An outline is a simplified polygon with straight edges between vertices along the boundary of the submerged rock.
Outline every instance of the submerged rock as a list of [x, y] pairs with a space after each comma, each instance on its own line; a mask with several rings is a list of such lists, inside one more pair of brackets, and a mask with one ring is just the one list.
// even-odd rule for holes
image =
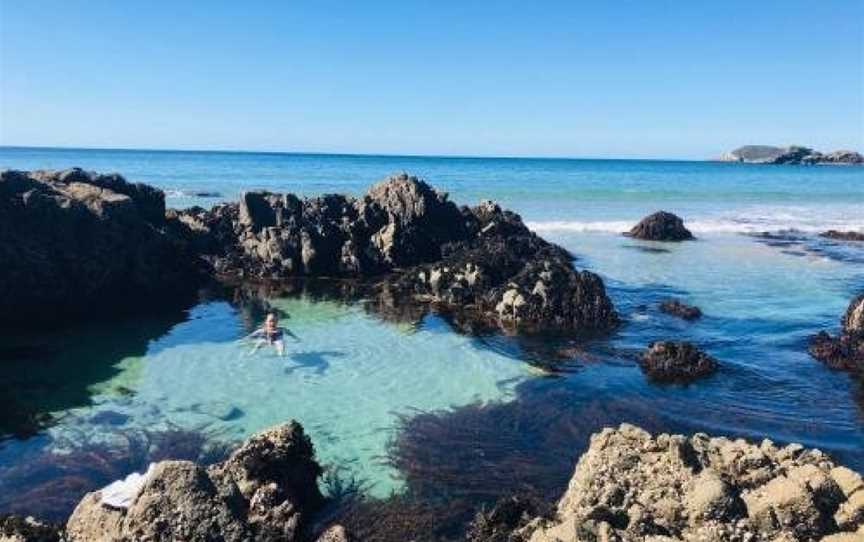
[[61, 321], [76, 317], [97, 316], [170, 304], [174, 305], [195, 290], [201, 279], [195, 257], [166, 234], [164, 193], [144, 184], [130, 183], [118, 174], [102, 175], [71, 168], [63, 171], [42, 171], [26, 172], [7, 170], [0, 173], [0, 320], [4, 324]]
[[67, 523], [67, 535], [72, 542], [97, 540], [112, 541], [134, 541], [141, 540], [164, 541], [183, 540], [192, 542], [213, 540], [242, 541], [297, 540], [303, 524], [324, 502], [316, 482], [322, 470], [315, 460], [312, 444], [298, 423], [291, 422], [257, 434], [247, 441], [225, 461], [206, 468], [188, 461], [162, 461], [152, 466], [140, 491], [127, 508], [116, 508], [103, 504], [101, 492], [90, 493], [80, 502]]
[[[592, 436], [589, 449], [579, 460], [567, 490], [557, 505], [557, 517], [552, 520], [537, 519], [513, 533], [520, 538], [501, 539], [540, 542], [612, 540], [629, 541], [679, 541], [816, 540], [829, 535], [854, 534], [864, 523], [864, 488], [859, 474], [835, 464], [819, 450], [806, 450], [795, 444], [780, 448], [767, 439], [760, 444], [696, 434], [691, 437], [665, 434], [654, 436], [635, 426], [623, 424], [616, 429], [608, 428]], [[825, 540], [844, 540], [843, 536]]]
[[852, 300], [841, 320], [841, 333], [834, 338], [824, 330], [811, 339], [809, 351], [813, 356], [832, 368], [846, 370], [864, 376], [864, 293]]
[[685, 227], [682, 219], [676, 215], [665, 211], [659, 211], [644, 218], [628, 232], [624, 235], [643, 240], [664, 241], [681, 241], [694, 239], [692, 233]]
[[688, 342], [660, 341], [651, 344], [640, 360], [641, 367], [647, 376], [653, 380], [669, 382], [687, 382], [712, 373], [717, 369], [717, 361]]
[[669, 299], [660, 303], [660, 311], [688, 320], [694, 320], [700, 318], [702, 315], [702, 310], [695, 306], [688, 305], [676, 299]]

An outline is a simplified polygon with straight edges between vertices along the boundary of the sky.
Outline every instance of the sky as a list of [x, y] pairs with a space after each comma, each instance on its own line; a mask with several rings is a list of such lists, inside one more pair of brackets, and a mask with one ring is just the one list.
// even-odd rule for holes
[[847, 148], [864, 151], [864, 0], [796, 1], [469, 1], [311, 1], [307, 2], [0, 0], [0, 145], [180, 149], [212, 149], [393, 154], [655, 158], [710, 158], [742, 144], [802, 144], [824, 150]]

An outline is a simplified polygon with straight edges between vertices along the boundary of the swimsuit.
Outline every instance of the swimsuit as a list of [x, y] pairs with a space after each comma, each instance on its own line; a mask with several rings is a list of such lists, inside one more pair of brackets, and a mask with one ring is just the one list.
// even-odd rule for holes
[[270, 344], [283, 339], [283, 332], [281, 328], [276, 328], [272, 331], [264, 329], [264, 334], [267, 340]]

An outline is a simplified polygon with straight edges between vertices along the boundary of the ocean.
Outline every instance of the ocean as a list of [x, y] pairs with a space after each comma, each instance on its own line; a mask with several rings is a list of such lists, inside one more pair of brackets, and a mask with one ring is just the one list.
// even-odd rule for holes
[[[252, 355], [238, 340], [249, 331], [249, 310], [229, 299], [210, 297], [180, 314], [110, 322], [76, 323], [50, 335], [0, 336], [12, 354], [0, 364], [0, 378], [17, 405], [0, 423], [0, 510], [60, 517], [88, 483], [68, 481], [70, 470], [46, 467], [41, 458], [87, 445], [107, 450], [130, 443], [130, 435], [156, 431], [187, 431], [205, 435], [208, 443], [231, 442], [291, 417], [300, 420], [311, 435], [321, 461], [379, 497], [419, 487], [416, 471], [403, 472], [394, 458], [411, 456], [405, 442], [427, 442], [479, 452], [433, 456], [441, 470], [458, 475], [424, 480], [445, 494], [485, 501], [491, 494], [460, 485], [458, 473], [495, 471], [517, 454], [524, 469], [511, 475], [513, 486], [534, 485], [553, 492], [562, 489], [588, 433], [608, 423], [634, 422], [656, 430], [697, 431], [818, 446], [855, 468], [864, 469], [864, 393], [849, 375], [830, 370], [806, 354], [807, 338], [824, 328], [834, 333], [852, 296], [864, 290], [864, 245], [821, 239], [816, 233], [829, 229], [864, 231], [864, 167], [774, 166], [676, 161], [368, 156], [262, 153], [0, 148], [0, 168], [47, 169], [74, 167], [116, 173], [163, 188], [168, 206], [212, 205], [255, 188], [309, 195], [337, 192], [357, 195], [390, 173], [405, 171], [420, 176], [461, 204], [491, 199], [519, 213], [534, 231], [572, 251], [577, 266], [600, 274], [624, 322], [613, 334], [581, 344], [497, 335], [472, 336], [458, 333], [442, 315], [427, 314], [395, 321], [338, 298], [300, 293], [270, 300], [291, 315], [288, 325], [301, 341], [289, 344], [285, 359], [264, 351]], [[652, 385], [633, 361], [633, 354], [660, 338], [690, 340], [721, 361], [719, 372], [688, 385]], [[646, 214], [662, 209], [681, 215], [698, 240], [679, 244], [640, 242], [619, 235]], [[704, 318], [689, 323], [659, 312], [658, 302], [672, 295], [702, 308]], [[11, 417], [22, 410], [47, 420], [34, 431], [21, 434]], [[56, 502], [36, 499], [31, 488], [42, 484], [69, 499]], [[532, 416], [550, 422], [514, 430]], [[561, 457], [554, 473], [538, 468]], [[564, 427], [574, 440], [560, 438]]]

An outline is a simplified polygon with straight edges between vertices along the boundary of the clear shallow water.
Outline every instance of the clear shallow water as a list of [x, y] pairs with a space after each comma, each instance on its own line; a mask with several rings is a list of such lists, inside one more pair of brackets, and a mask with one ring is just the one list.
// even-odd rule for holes
[[289, 327], [301, 340], [287, 343], [284, 357], [267, 347], [253, 354], [251, 344], [240, 340], [247, 333], [237, 312], [225, 301], [198, 305], [189, 312], [188, 319], [148, 345], [146, 355], [121, 358], [114, 366], [120, 371], [110, 379], [90, 386], [92, 404], [63, 411], [63, 421], [46, 433], [63, 439], [96, 438], [108, 428], [164, 430], [175, 427], [204, 431], [226, 440], [241, 440], [252, 433], [294, 417], [302, 421], [324, 463], [349, 468], [352, 474], [374, 485], [374, 494], [385, 495], [398, 485], [382, 459], [393, 425], [393, 414], [410, 408], [437, 409], [511, 396], [514, 385], [528, 374], [526, 366], [511, 358], [479, 346], [474, 339], [449, 332], [435, 317], [418, 326], [385, 324], [356, 307], [297, 298], [274, 300], [273, 306], [290, 313]]
[[[801, 442], [828, 449], [857, 468], [864, 468], [864, 419], [860, 390], [846, 374], [829, 371], [806, 354], [806, 338], [822, 328], [834, 330], [851, 296], [864, 289], [864, 246], [820, 240], [812, 233], [829, 228], [864, 229], [864, 169], [836, 167], [776, 167], [687, 162], [535, 160], [7, 149], [0, 147], [0, 167], [35, 168], [81, 167], [122, 172], [130, 179], [150, 182], [169, 191], [169, 205], [212, 204], [215, 199], [184, 196], [194, 191], [216, 191], [229, 198], [248, 188], [288, 190], [305, 194], [342, 191], [357, 194], [389, 172], [403, 170], [422, 175], [463, 204], [490, 197], [519, 212], [543, 236], [573, 251], [578, 265], [600, 273], [626, 323], [612, 336], [566, 354], [508, 337], [471, 338], [454, 333], [442, 318], [427, 316], [418, 323], [383, 321], [358, 306], [296, 297], [271, 301], [293, 315], [286, 323], [303, 341], [289, 346], [285, 359], [264, 351], [251, 357], [236, 340], [248, 332], [249, 319], [237, 306], [214, 299], [166, 321], [113, 323], [71, 328], [50, 348], [6, 361], [0, 370], [32, 402], [57, 415], [57, 423], [34, 439], [5, 441], [0, 447], [0, 494], [4, 468], [26, 464], [27, 454], [59, 437], [88, 440], [121, 429], [175, 427], [202, 429], [223, 439], [238, 438], [293, 416], [305, 423], [324, 462], [345, 466], [372, 484], [377, 495], [399, 487], [395, 472], [382, 461], [400, 413], [460, 407], [478, 401], [535, 404], [553, 389], [564, 389], [568, 404], [632, 401], [635, 421], [648, 409], [658, 413], [673, 427]], [[722, 362], [720, 373], [688, 386], [657, 386], [647, 382], [628, 354], [666, 337], [694, 340]], [[669, 245], [634, 241], [617, 235], [646, 213], [662, 208], [682, 214], [700, 238], [695, 242]], [[658, 312], [656, 303], [673, 294], [701, 307], [706, 317], [690, 324]], [[564, 370], [556, 379], [543, 378], [525, 362], [560, 363]], [[790, 229], [804, 232], [782, 240], [766, 240], [746, 233]], [[4, 338], [17, 344], [27, 338]]]

